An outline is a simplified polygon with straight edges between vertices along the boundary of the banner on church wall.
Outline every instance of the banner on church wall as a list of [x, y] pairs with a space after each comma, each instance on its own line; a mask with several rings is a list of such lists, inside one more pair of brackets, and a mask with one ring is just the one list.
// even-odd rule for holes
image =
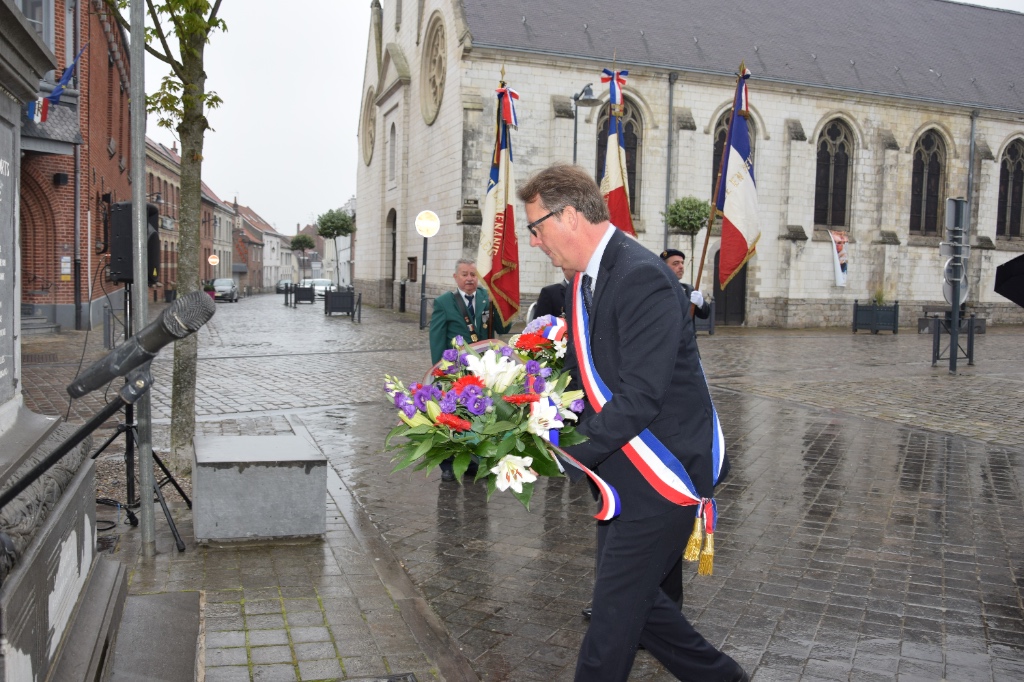
[[847, 244], [849, 240], [846, 232], [840, 231], [828, 230], [833, 246], [832, 253], [836, 286], [845, 287], [847, 280], [848, 256]]

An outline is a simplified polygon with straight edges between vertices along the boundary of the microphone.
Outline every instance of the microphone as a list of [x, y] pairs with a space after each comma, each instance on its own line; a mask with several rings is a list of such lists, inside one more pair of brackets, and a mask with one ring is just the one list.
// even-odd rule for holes
[[189, 336], [211, 319], [216, 309], [214, 301], [206, 292], [197, 291], [178, 298], [153, 322], [133, 336], [125, 343], [94, 363], [66, 388], [71, 398], [79, 398], [153, 359], [162, 348], [172, 342]]

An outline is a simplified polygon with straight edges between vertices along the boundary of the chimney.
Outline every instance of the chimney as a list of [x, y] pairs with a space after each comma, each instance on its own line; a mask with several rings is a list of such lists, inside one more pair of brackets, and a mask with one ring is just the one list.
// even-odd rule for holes
[[178, 150], [176, 145], [176, 141], [172, 141], [172, 146], [171, 150], [174, 154], [178, 155]]

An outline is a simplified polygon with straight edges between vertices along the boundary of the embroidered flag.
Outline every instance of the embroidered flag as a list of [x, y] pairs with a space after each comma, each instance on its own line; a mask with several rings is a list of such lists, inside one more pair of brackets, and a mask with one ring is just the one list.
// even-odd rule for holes
[[759, 235], [757, 195], [747, 119], [748, 113], [748, 94], [746, 82], [751, 72], [741, 65], [730, 123], [723, 155], [723, 161], [716, 200], [716, 209], [722, 217], [722, 229], [719, 271], [720, 286], [724, 288], [754, 254]]
[[481, 271], [481, 279], [490, 293], [498, 315], [504, 325], [508, 325], [519, 310], [520, 300], [518, 246], [515, 229], [513, 158], [509, 130], [517, 124], [514, 102], [519, 96], [503, 82], [497, 91], [498, 101], [497, 133], [487, 191], [483, 202], [481, 231], [476, 264]]
[[840, 231], [828, 230], [834, 248], [832, 252], [836, 286], [842, 287], [846, 287], [847, 277], [848, 252], [847, 250], [848, 236], [846, 232]]
[[46, 97], [41, 97], [36, 100], [27, 104], [27, 117], [37, 123], [41, 123], [47, 120], [50, 103]]
[[607, 139], [604, 173], [600, 184], [602, 193], [609, 210], [611, 223], [623, 231], [635, 237], [636, 235], [631, 216], [625, 144], [621, 120], [624, 106], [621, 87], [626, 83], [627, 71], [614, 71], [603, 69], [602, 83], [609, 83], [610, 93], [609, 129]]
[[51, 93], [47, 97], [50, 103], [55, 106], [59, 104], [64, 90], [69, 84], [73, 75], [74, 71], [79, 59], [84, 52], [89, 43], [82, 47], [82, 48], [71, 64], [67, 66], [58, 82]]

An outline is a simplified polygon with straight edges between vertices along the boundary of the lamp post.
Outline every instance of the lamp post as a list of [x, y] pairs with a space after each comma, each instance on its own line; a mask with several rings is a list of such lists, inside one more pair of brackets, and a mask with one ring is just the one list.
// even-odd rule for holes
[[420, 314], [419, 325], [420, 331], [426, 327], [426, 302], [425, 287], [427, 272], [428, 239], [438, 232], [440, 223], [437, 214], [429, 210], [418, 213], [415, 222], [416, 231], [423, 237], [423, 252], [421, 276]]
[[579, 92], [574, 94], [572, 97], [574, 104], [574, 129], [573, 152], [573, 164], [575, 165], [577, 161], [577, 146], [578, 124], [578, 110], [581, 106], [587, 108], [591, 108], [602, 104], [601, 100], [595, 97], [591, 87], [593, 83], [589, 83]]

